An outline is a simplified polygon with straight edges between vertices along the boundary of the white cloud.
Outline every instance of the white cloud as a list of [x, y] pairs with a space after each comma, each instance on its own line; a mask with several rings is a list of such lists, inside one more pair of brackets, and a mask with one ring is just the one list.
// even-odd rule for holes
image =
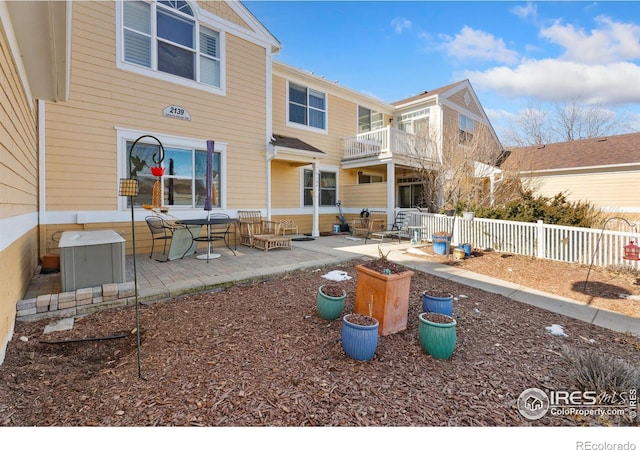
[[391, 25], [394, 29], [396, 33], [400, 34], [404, 31], [410, 29], [411, 29], [412, 23], [410, 20], [400, 17], [396, 17], [391, 21]]
[[501, 63], [510, 64], [517, 62], [518, 56], [517, 52], [508, 49], [502, 39], [480, 30], [475, 30], [465, 25], [460, 33], [456, 34], [453, 38], [447, 35], [443, 35], [440, 37], [446, 41], [442, 46], [449, 56], [460, 60], [470, 58], [491, 61], [496, 61]]
[[568, 61], [546, 59], [542, 60], [525, 60], [516, 68], [504, 67], [495, 67], [485, 71], [468, 71], [464, 74], [469, 78], [474, 86], [491, 90], [510, 97], [529, 97], [544, 101], [564, 101], [579, 98], [588, 103], [607, 105], [620, 105], [640, 102], [640, 67], [631, 63], [623, 62], [606, 65], [589, 65]]
[[551, 42], [564, 47], [565, 53], [561, 58], [570, 61], [600, 64], [604, 63], [625, 61], [640, 58], [640, 26], [634, 24], [617, 22], [605, 16], [600, 16], [595, 19], [600, 28], [591, 30], [587, 33], [582, 29], [577, 29], [571, 24], [562, 24], [558, 21], [549, 27], [541, 29], [540, 35]]
[[519, 17], [524, 19], [531, 18], [536, 19], [537, 15], [537, 6], [530, 2], [525, 6], [517, 6], [511, 9], [511, 13], [512, 13]]

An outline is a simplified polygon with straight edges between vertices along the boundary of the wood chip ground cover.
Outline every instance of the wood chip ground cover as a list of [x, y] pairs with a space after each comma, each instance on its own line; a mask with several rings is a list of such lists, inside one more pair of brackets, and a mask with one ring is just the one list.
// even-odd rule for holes
[[[52, 321], [16, 322], [14, 339], [9, 343], [4, 363], [0, 368], [0, 423], [4, 426], [524, 426], [628, 425], [625, 421], [604, 421], [576, 416], [547, 416], [532, 422], [520, 416], [515, 402], [526, 388], [571, 389], [573, 382], [570, 363], [562, 356], [563, 348], [605, 351], [638, 366], [640, 362], [638, 337], [617, 333], [419, 272], [412, 277], [407, 330], [380, 338], [376, 354], [369, 362], [357, 362], [346, 357], [340, 345], [341, 318], [330, 322], [319, 317], [315, 309], [317, 288], [327, 281], [321, 276], [332, 270], [343, 270], [352, 277], [340, 283], [347, 293], [344, 315], [353, 311], [357, 278], [356, 262], [289, 273], [273, 278], [140, 306], [142, 380], [138, 375], [134, 307], [103, 311], [77, 319], [72, 330], [43, 335], [43, 328]], [[457, 346], [450, 361], [435, 360], [421, 349], [418, 339], [418, 316], [422, 311], [421, 293], [428, 289], [454, 293], [454, 316], [457, 321]], [[126, 332], [128, 337], [50, 345], [41, 341], [106, 337]], [[545, 328], [555, 324], [561, 325], [567, 337], [553, 335]]]

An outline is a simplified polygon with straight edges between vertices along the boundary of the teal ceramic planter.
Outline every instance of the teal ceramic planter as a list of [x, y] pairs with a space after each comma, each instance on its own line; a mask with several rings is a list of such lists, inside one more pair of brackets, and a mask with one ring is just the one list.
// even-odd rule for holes
[[328, 320], [333, 320], [340, 317], [344, 309], [346, 294], [343, 290], [343, 295], [339, 297], [330, 296], [324, 293], [322, 290], [324, 286], [318, 287], [316, 303], [318, 315], [322, 318]]
[[456, 322], [453, 317], [441, 314], [433, 313], [423, 313], [419, 315], [419, 339], [422, 349], [428, 354], [437, 359], [445, 360], [450, 358], [454, 351], [456, 343]]

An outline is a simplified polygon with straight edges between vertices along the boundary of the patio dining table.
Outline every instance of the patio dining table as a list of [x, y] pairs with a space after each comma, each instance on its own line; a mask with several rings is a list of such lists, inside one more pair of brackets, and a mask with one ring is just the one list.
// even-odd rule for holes
[[[236, 227], [239, 221], [235, 218], [204, 217], [206, 218], [187, 219], [183, 219], [176, 222], [177, 224], [186, 225], [193, 225], [206, 226], [206, 236], [195, 236], [192, 234], [193, 241], [198, 242], [207, 242], [207, 254], [195, 256], [198, 259], [203, 259], [208, 260], [218, 258], [222, 255], [218, 253], [212, 253], [211, 248], [211, 242], [221, 239], [211, 236], [211, 225], [217, 225], [234, 224], [234, 246], [235, 248], [236, 234]], [[226, 247], [236, 255], [236, 249], [230, 247], [226, 232], [223, 238]]]

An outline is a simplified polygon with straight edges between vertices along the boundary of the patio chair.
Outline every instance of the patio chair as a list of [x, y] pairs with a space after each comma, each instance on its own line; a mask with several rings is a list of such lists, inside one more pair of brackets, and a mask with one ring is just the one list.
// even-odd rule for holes
[[365, 243], [372, 233], [384, 230], [386, 219], [386, 214], [373, 212], [365, 215], [361, 215], [361, 217], [353, 219], [351, 227], [352, 236], [357, 236], [361, 235], [365, 237]]
[[298, 226], [293, 220], [287, 219], [278, 222], [277, 227], [278, 229], [276, 234], [281, 234], [284, 236], [286, 235], [288, 231], [292, 231], [294, 234], [298, 234]]
[[394, 219], [393, 223], [389, 225], [387, 229], [381, 230], [373, 230], [365, 240], [366, 243], [367, 238], [374, 239], [378, 239], [382, 243], [385, 237], [393, 238], [397, 238], [399, 244], [402, 237], [410, 238], [409, 228], [410, 220], [410, 215], [405, 211], [398, 211]]
[[231, 226], [230, 217], [229, 215], [222, 213], [214, 213], [209, 216], [211, 220], [220, 219], [224, 219], [225, 223], [215, 224], [211, 224], [209, 228], [210, 229], [209, 236], [209, 242], [222, 241], [226, 247], [234, 253], [235, 256], [236, 252], [230, 247], [229, 239]]
[[268, 221], [262, 218], [260, 211], [250, 210], [238, 211], [238, 213], [240, 228], [240, 244], [250, 247], [255, 247], [254, 238], [257, 235], [277, 235], [277, 223], [272, 221]]
[[175, 227], [159, 216], [147, 216], [145, 220], [148, 226], [152, 236], [152, 246], [149, 258], [153, 258], [154, 249], [156, 240], [160, 240], [164, 242], [162, 255], [166, 255], [167, 242], [172, 240]]

